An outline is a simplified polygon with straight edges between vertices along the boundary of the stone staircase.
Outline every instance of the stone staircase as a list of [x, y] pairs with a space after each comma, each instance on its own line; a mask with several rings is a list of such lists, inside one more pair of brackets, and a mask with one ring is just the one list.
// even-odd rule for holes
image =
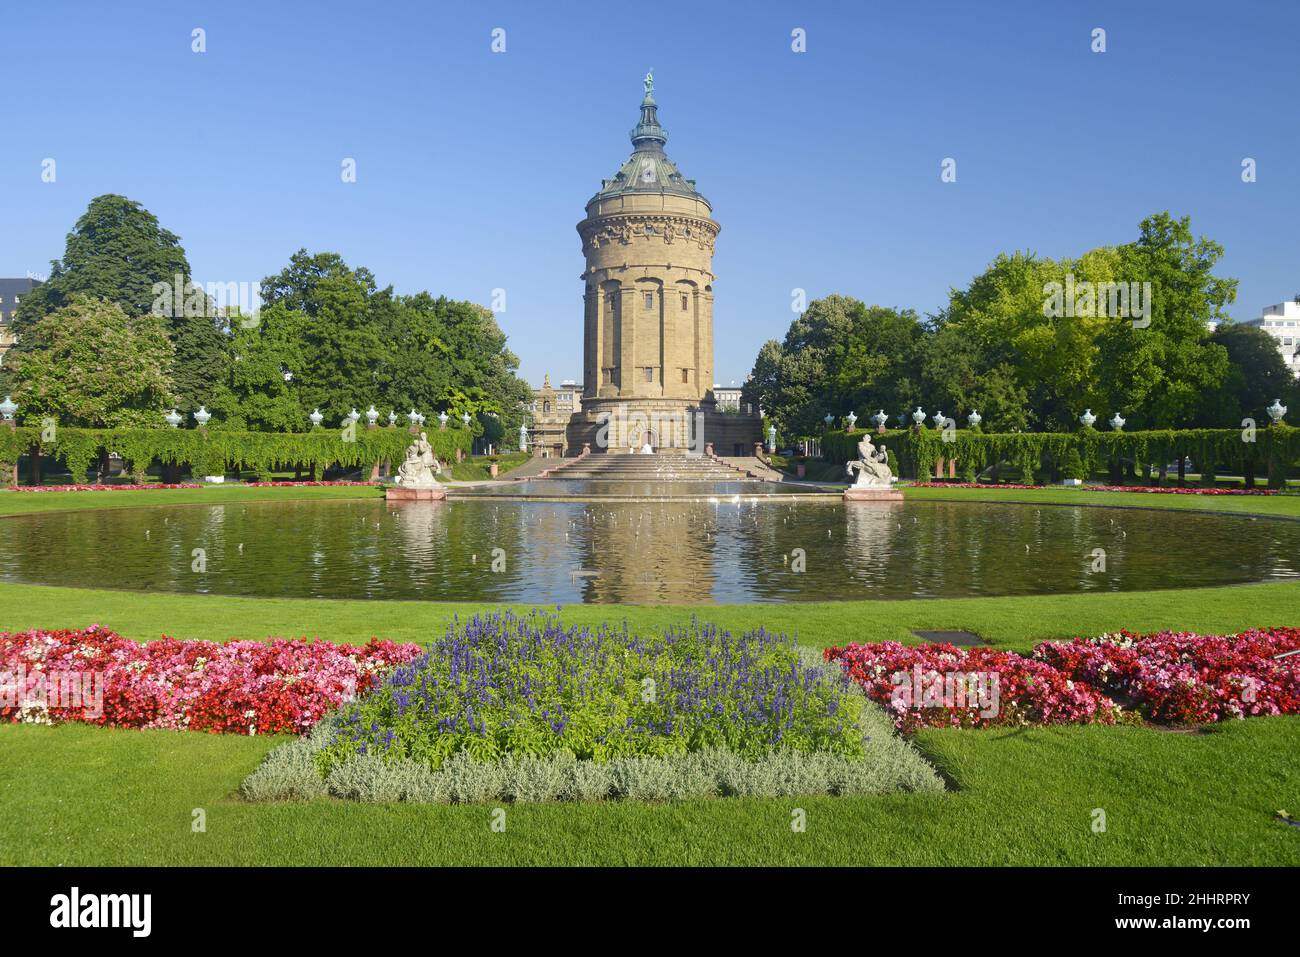
[[671, 455], [621, 453], [589, 454], [552, 471], [544, 477], [568, 480], [579, 479], [606, 481], [651, 482], [681, 481], [698, 482], [730, 482], [759, 480], [748, 472], [715, 458], [677, 454]]

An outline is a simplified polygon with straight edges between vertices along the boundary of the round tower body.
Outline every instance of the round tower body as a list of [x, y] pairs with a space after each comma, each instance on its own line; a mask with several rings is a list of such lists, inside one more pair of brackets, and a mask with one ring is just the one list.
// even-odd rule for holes
[[631, 135], [634, 151], [615, 175], [587, 202], [585, 218], [577, 224], [584, 257], [584, 392], [581, 412], [574, 415], [569, 428], [569, 446], [578, 450], [589, 444], [593, 452], [640, 450], [649, 444], [655, 451], [704, 449], [710, 422], [718, 428], [713, 386], [713, 252], [720, 229], [707, 199], [677, 169], [663, 150], [668, 136], [658, 123], [649, 77], [640, 120]]

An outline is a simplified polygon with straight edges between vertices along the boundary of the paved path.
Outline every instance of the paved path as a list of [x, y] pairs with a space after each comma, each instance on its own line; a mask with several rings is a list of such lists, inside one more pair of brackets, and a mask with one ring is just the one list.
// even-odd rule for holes
[[525, 479], [533, 477], [548, 469], [552, 469], [566, 461], [560, 458], [548, 458], [536, 456], [530, 458], [519, 466], [500, 476], [502, 480], [512, 481]]
[[770, 481], [783, 481], [786, 477], [780, 472], [773, 469], [755, 456], [744, 456], [740, 457], [730, 456], [718, 456], [722, 461], [732, 466], [754, 474], [758, 477]]

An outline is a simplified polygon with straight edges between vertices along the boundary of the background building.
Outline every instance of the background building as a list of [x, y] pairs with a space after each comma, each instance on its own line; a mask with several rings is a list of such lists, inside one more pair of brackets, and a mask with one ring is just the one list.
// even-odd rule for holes
[[530, 444], [534, 454], [550, 457], [556, 457], [568, 454], [566, 432], [571, 416], [580, 409], [583, 386], [570, 379], [562, 381], [558, 387], [552, 387], [547, 374], [542, 386], [534, 390]]
[[1300, 378], [1300, 315], [1300, 305], [1292, 300], [1264, 308], [1261, 317], [1244, 321], [1242, 325], [1259, 327], [1275, 339], [1279, 351], [1292, 374]]
[[742, 388], [738, 386], [723, 386], [713, 383], [713, 393], [719, 410], [726, 410], [734, 412], [739, 412], [741, 404]]
[[29, 278], [0, 278], [0, 367], [4, 367], [4, 356], [15, 341], [12, 332], [12, 322], [19, 298], [40, 284], [39, 280]]
[[687, 449], [696, 438], [691, 434], [703, 417], [703, 442], [712, 442], [719, 453], [751, 452], [762, 431], [756, 418], [718, 414], [713, 389], [713, 281], [711, 261], [720, 226], [712, 217], [711, 205], [663, 152], [668, 133], [659, 125], [651, 76], [647, 76], [639, 121], [630, 135], [634, 150], [615, 175], [587, 202], [585, 218], [577, 225], [585, 258], [584, 335], [584, 390], [581, 409], [571, 420], [567, 444], [577, 452], [587, 443], [598, 453], [650, 445], [658, 451]]

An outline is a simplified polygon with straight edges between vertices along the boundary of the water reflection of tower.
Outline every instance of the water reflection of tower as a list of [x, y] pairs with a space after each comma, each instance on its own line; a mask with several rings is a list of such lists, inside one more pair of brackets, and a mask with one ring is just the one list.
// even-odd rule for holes
[[814, 582], [805, 576], [802, 569], [790, 565], [790, 558], [796, 555], [796, 549], [803, 549], [805, 568], [809, 534], [801, 530], [800, 522], [809, 517], [809, 509], [820, 512], [816, 505], [724, 500], [710, 504], [710, 513], [716, 527], [715, 559], [730, 591], [719, 600], [747, 601], [755, 599], [806, 598], [805, 589]]
[[709, 522], [709, 509], [690, 503], [612, 502], [589, 506], [578, 519], [587, 526], [579, 551], [581, 569], [596, 570], [599, 574], [583, 581], [583, 597], [585, 602], [686, 603], [711, 601], [718, 570], [715, 566], [714, 532]]
[[570, 600], [577, 586], [570, 576], [570, 567], [581, 563], [578, 543], [583, 538], [578, 522], [584, 510], [581, 503], [543, 502], [522, 504], [516, 511], [521, 515], [520, 535], [514, 564], [519, 577], [517, 581], [523, 597], [553, 600]]

